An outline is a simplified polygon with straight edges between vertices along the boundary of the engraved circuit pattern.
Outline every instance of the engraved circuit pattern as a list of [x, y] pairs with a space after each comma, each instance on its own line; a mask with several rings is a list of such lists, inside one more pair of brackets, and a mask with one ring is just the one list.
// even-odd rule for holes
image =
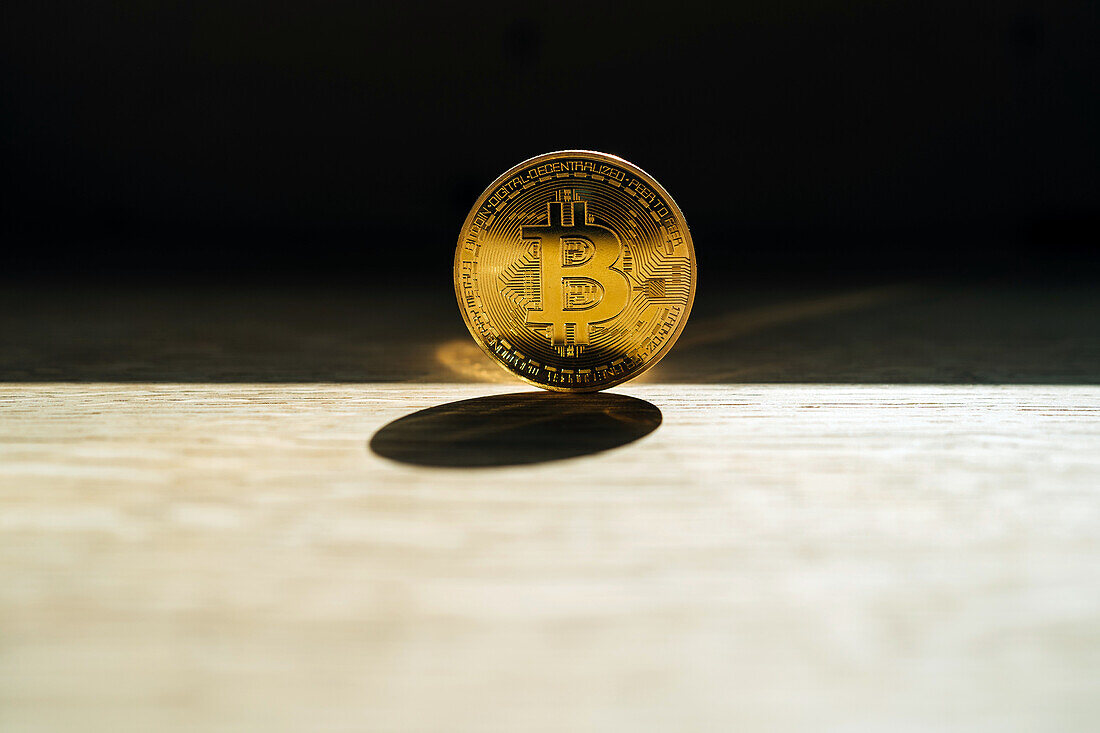
[[477, 201], [460, 236], [455, 268], [456, 290], [468, 326], [485, 350], [507, 368], [527, 380], [550, 389], [577, 390], [597, 389], [619, 383], [650, 366], [668, 350], [687, 318], [694, 295], [695, 261], [690, 235], [679, 209], [657, 183], [626, 161], [599, 153], [572, 151], [534, 158], [506, 173]]

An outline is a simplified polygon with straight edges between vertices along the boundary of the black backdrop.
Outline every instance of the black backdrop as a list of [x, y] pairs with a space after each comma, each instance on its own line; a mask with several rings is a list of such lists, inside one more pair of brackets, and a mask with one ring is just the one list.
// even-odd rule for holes
[[5, 274], [208, 278], [283, 275], [402, 280], [411, 270], [445, 280], [461, 220], [481, 190], [506, 168], [534, 154], [575, 146], [620, 154], [655, 175], [680, 203], [692, 227], [703, 268], [730, 276], [765, 277], [1059, 270], [1076, 271], [1097, 265], [1100, 151], [1098, 2], [892, 2], [848, 0], [644, 5], [295, 2], [8, 2], [2, 24], [3, 229]]

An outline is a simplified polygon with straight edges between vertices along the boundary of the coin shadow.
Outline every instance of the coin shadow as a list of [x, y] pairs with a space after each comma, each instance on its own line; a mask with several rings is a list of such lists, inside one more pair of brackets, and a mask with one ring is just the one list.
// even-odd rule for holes
[[467, 399], [427, 408], [395, 420], [378, 430], [369, 443], [370, 450], [386, 459], [422, 466], [468, 468], [531, 464], [589, 455], [626, 445], [654, 431], [662, 421], [662, 411], [645, 400], [613, 393], [566, 394], [545, 392], [525, 392]]

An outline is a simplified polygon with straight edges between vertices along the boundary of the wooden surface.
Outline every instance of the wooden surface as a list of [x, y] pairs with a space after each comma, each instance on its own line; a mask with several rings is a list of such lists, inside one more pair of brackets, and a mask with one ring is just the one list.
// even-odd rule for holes
[[[478, 398], [526, 391], [478, 361], [445, 311], [423, 310], [424, 326], [346, 345], [340, 334], [359, 329], [354, 297], [296, 312], [289, 297], [188, 296], [188, 303], [123, 293], [66, 310], [66, 297], [9, 296], [0, 395], [0, 731], [1089, 731], [1100, 718], [1100, 379], [1096, 298], [1084, 291], [939, 290], [905, 287], [756, 300], [726, 311], [704, 305], [667, 365], [599, 402], [542, 403], [526, 397]], [[573, 432], [599, 429], [612, 437], [603, 443], [578, 440]], [[565, 459], [536, 452], [547, 439], [570, 453]], [[507, 466], [459, 467], [470, 455]]]

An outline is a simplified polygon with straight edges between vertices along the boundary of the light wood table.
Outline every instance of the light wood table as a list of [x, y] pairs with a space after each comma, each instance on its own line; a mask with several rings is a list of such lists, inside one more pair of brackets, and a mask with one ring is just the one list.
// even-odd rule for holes
[[[759, 293], [731, 307], [702, 303], [678, 350], [648, 378], [619, 387], [605, 401], [567, 402], [557, 418], [529, 397], [478, 398], [526, 391], [480, 359], [448, 302], [425, 305], [410, 328], [366, 334], [375, 296], [194, 293], [5, 293], [0, 383], [0, 731], [28, 731], [1090, 731], [1100, 725], [1100, 332], [1096, 297], [1087, 291], [908, 286], [784, 298]], [[608, 445], [576, 440], [574, 426], [612, 433]], [[535, 437], [566, 447], [567, 458], [537, 453]], [[500, 466], [460, 468], [470, 455]]]

